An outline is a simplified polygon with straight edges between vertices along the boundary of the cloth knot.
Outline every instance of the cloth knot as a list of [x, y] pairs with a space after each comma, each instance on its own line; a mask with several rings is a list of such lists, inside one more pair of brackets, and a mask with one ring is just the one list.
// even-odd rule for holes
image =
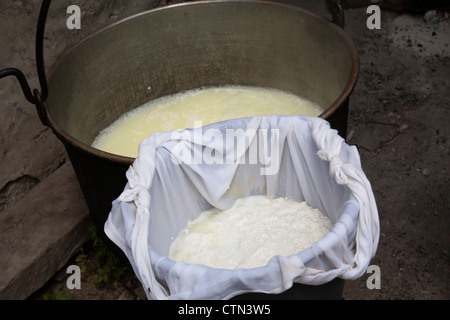
[[123, 192], [122, 193], [119, 197], [120, 202], [121, 201], [128, 202], [134, 201], [137, 207], [145, 208], [149, 208], [150, 204], [150, 194], [147, 189], [143, 186], [141, 185], [137, 185], [132, 188]]
[[346, 174], [345, 174], [343, 170], [343, 166], [345, 166], [345, 164], [342, 160], [339, 154], [335, 154], [331, 151], [322, 149], [317, 152], [318, 156], [322, 159], [329, 162], [330, 169], [329, 170], [330, 176], [333, 177], [338, 184], [344, 185], [348, 184], [348, 178]]
[[330, 160], [330, 175], [335, 178], [336, 182], [339, 184], [343, 185], [348, 184], [348, 178], [346, 174], [344, 173], [343, 169], [344, 163], [339, 155], [333, 155]]

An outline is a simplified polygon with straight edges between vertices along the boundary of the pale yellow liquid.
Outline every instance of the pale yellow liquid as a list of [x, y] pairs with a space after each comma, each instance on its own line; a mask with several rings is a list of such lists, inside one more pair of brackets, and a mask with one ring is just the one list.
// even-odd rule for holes
[[194, 122], [199, 121], [204, 125], [231, 119], [263, 115], [278, 115], [291, 116], [296, 115], [317, 116], [323, 112], [323, 108], [307, 100], [292, 94], [277, 90], [257, 87], [235, 86], [226, 86], [197, 89], [187, 91], [153, 100], [123, 115], [100, 133], [93, 143], [92, 147], [108, 152], [125, 156], [138, 157], [138, 144], [154, 132], [164, 132], [172, 130], [194, 127]]

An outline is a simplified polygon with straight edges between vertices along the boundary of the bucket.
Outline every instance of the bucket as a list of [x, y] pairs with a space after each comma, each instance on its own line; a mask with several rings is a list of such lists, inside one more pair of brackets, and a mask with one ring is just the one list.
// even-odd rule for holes
[[[200, 132], [194, 129], [172, 131], [154, 134], [141, 143], [138, 157], [127, 173], [128, 181], [121, 195], [114, 202], [104, 229], [109, 238], [126, 254], [149, 299], [273, 299], [341, 299], [344, 280], [355, 280], [365, 273], [378, 241], [378, 214], [370, 184], [362, 170], [357, 148], [346, 144], [325, 120], [303, 116], [286, 117], [274, 115], [229, 120], [202, 127]], [[278, 216], [279, 220], [269, 214], [268, 221], [261, 217], [262, 228], [254, 226], [252, 209], [239, 205], [241, 212], [230, 213], [236, 220], [232, 232], [224, 221], [204, 225], [206, 218], [192, 229], [192, 242], [183, 243], [175, 240], [191, 222], [210, 209], [228, 210], [240, 199], [256, 195], [272, 198], [291, 199], [298, 202], [304, 201], [327, 216], [333, 225], [323, 236], [308, 247], [288, 255], [274, 255], [259, 267], [247, 267], [243, 265], [277, 244], [293, 243], [286, 232], [306, 236], [302, 232], [290, 231], [286, 224], [295, 225], [288, 215]], [[189, 246], [186, 255], [178, 262], [171, 258], [172, 244]], [[258, 162], [256, 155], [266, 154], [270, 148], [271, 157]], [[230, 131], [242, 132], [230, 140], [225, 135]], [[241, 263], [239, 268], [226, 269], [234, 262]], [[316, 223], [310, 223], [307, 228], [314, 231]], [[194, 255], [196, 263], [189, 262], [190, 253]], [[214, 249], [213, 258], [207, 254]], [[272, 206], [270, 210], [284, 210]], [[285, 225], [277, 227], [277, 221]], [[254, 243], [252, 236], [259, 238]]]
[[304, 97], [324, 107], [325, 111], [321, 115], [345, 138], [349, 97], [357, 81], [359, 62], [357, 52], [351, 41], [341, 28], [324, 19], [295, 6], [263, 1], [204, 1], [184, 3], [150, 10], [127, 18], [97, 32], [63, 53], [52, 67], [47, 78], [43, 65], [43, 42], [46, 17], [51, 1], [43, 0], [39, 18], [36, 42], [36, 55], [41, 91], [35, 90], [31, 92], [22, 73], [16, 69], [1, 70], [0, 77], [15, 75], [21, 84], [28, 101], [36, 105], [38, 113], [44, 125], [49, 126], [66, 148], [97, 230], [101, 233], [114, 199], [121, 193], [126, 182], [125, 172], [135, 159], [101, 151], [90, 146], [100, 131], [126, 112], [156, 98], [199, 87], [230, 85], [245, 85], [275, 88]]

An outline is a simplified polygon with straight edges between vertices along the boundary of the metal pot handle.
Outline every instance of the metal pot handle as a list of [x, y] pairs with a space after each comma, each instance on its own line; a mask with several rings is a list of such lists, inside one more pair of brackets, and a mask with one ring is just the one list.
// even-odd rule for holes
[[23, 73], [19, 69], [13, 68], [7, 68], [0, 71], [0, 79], [9, 76], [15, 76], [19, 82], [26, 99], [31, 103], [36, 105], [37, 111], [40, 119], [43, 124], [47, 126], [45, 110], [43, 104], [48, 96], [48, 87], [44, 63], [43, 46], [44, 35], [46, 19], [51, 2], [51, 0], [43, 0], [40, 11], [38, 21], [36, 35], [35, 50], [37, 71], [41, 89], [41, 92], [37, 89], [31, 90], [27, 80]]
[[326, 0], [326, 7], [327, 9], [330, 13], [332, 17], [332, 21], [336, 24], [342, 28], [344, 28], [345, 24], [345, 20], [344, 9], [346, 4], [346, 0]]

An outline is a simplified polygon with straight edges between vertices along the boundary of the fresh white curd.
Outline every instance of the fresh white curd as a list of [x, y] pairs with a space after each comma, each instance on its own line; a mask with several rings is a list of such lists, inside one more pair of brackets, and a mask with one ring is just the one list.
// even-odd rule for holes
[[193, 264], [204, 264], [212, 267], [225, 269], [252, 268], [266, 265], [271, 258], [276, 255], [288, 256], [297, 253], [309, 247], [332, 229], [332, 223], [328, 217], [316, 209], [311, 208], [306, 202], [298, 202], [282, 198], [272, 199], [262, 195], [238, 199], [230, 209], [222, 211], [214, 209], [201, 213], [197, 219], [189, 222], [185, 229], [181, 231], [170, 247], [169, 258], [175, 261], [181, 261]]

